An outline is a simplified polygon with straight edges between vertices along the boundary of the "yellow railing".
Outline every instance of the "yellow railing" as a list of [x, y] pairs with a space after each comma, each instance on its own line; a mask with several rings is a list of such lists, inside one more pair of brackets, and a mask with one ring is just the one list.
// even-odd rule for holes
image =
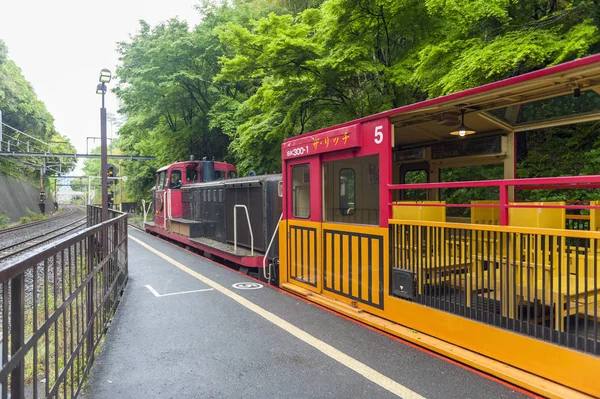
[[465, 224], [410, 220], [390, 220], [390, 260], [392, 267], [407, 271], [414, 276], [414, 301], [536, 337], [576, 348], [583, 351], [600, 354], [600, 298], [598, 289], [600, 285], [600, 232], [576, 231], [561, 229]]

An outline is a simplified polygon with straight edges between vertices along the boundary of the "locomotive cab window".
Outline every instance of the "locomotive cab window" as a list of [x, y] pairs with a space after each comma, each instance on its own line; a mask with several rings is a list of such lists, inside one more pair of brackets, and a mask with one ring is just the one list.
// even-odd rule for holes
[[310, 218], [310, 168], [308, 164], [305, 164], [292, 167], [292, 202], [293, 216], [297, 218]]
[[164, 188], [165, 184], [166, 171], [163, 171], [158, 174], [158, 179], [157, 188], [158, 190], [162, 190]]
[[179, 189], [181, 188], [182, 180], [182, 175], [180, 170], [172, 170], [171, 172], [169, 184], [169, 188], [172, 189]]
[[225, 179], [226, 171], [218, 170], [214, 170], [215, 180], [221, 180]]
[[190, 168], [186, 169], [186, 182], [196, 182], [198, 178], [198, 173], [195, 167], [194, 168]]

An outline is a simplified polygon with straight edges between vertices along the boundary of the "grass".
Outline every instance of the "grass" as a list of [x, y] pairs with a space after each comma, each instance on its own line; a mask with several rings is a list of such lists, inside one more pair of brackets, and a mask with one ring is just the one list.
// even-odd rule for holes
[[37, 213], [32, 211], [28, 208], [27, 209], [26, 207], [27, 215], [20, 218], [18, 223], [20, 224], [24, 224], [40, 220], [44, 220], [48, 219], [48, 215], [44, 213]]
[[[143, 216], [140, 214], [128, 214], [127, 219], [128, 217], [128, 224], [132, 225], [141, 229], [143, 229], [144, 228], [143, 223]], [[150, 219], [152, 215], [148, 215], [148, 220], [152, 220]]]
[[5, 211], [2, 211], [0, 214], [0, 229], [6, 228], [10, 223], [10, 218], [7, 216]]

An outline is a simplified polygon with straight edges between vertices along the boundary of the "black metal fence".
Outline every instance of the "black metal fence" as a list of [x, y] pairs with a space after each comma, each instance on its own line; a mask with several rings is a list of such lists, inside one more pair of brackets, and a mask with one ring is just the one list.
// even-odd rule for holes
[[98, 207], [88, 206], [88, 223], [92, 224], [84, 230], [40, 248], [29, 254], [27, 258], [13, 261], [4, 266], [0, 271], [2, 339], [2, 368], [0, 372], [2, 398], [45, 397], [77, 397], [94, 358], [94, 352], [107, 328], [118, 304], [128, 276], [127, 244], [127, 215], [111, 211], [113, 218], [100, 224], [94, 224], [100, 211]]
[[390, 257], [392, 265], [392, 290], [397, 296], [485, 323], [600, 356], [600, 240], [598, 233], [560, 230], [555, 233], [533, 233], [531, 229], [521, 232], [515, 229], [492, 226], [467, 225], [463, 228], [395, 221], [390, 224]]

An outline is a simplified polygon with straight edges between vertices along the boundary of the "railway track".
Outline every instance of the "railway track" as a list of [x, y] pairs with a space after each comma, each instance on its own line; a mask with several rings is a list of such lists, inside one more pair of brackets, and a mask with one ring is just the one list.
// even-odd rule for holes
[[[9, 232], [13, 238], [12, 240], [0, 240], [4, 244], [0, 244], [0, 263], [10, 258], [12, 258], [36, 247], [47, 243], [71, 232], [86, 226], [86, 216], [76, 219], [72, 221], [68, 221], [50, 229], [38, 230], [41, 223], [36, 223], [19, 226], [19, 229], [11, 229]], [[73, 208], [73, 211], [59, 217], [43, 221], [47, 223], [50, 222], [55, 224], [59, 221], [68, 217], [72, 217], [78, 212], [77, 208]], [[27, 233], [32, 227], [37, 231]], [[0, 235], [6, 235], [6, 230], [0, 232]], [[17, 233], [20, 238], [14, 239]]]
[[49, 217], [48, 219], [36, 221], [3, 229], [0, 229], [0, 236], [5, 234], [12, 233], [27, 229], [36, 226], [42, 225], [48, 223], [53, 223], [57, 221], [68, 217], [78, 212], [79, 209], [76, 207], [65, 207], [65, 211], [55, 216]]

